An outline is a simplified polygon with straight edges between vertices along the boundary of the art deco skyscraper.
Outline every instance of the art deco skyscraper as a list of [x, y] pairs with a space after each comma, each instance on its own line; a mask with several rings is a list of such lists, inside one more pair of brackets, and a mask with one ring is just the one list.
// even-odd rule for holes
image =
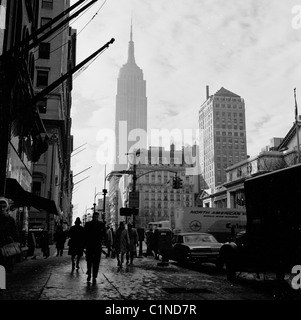
[[200, 108], [199, 113], [200, 145], [199, 143], [200, 157], [200, 164], [201, 174], [200, 189], [206, 189], [213, 188], [226, 182], [226, 168], [247, 158], [246, 133], [245, 110], [244, 100], [238, 95], [227, 90], [223, 87], [214, 94], [209, 97], [209, 89], [207, 86], [207, 98]]
[[131, 153], [135, 149], [141, 148], [146, 149], [147, 145], [147, 107], [146, 86], [146, 82], [143, 78], [143, 72], [141, 68], [139, 68], [135, 61], [133, 35], [131, 24], [129, 47], [128, 48], [128, 58], [127, 63], [122, 66], [119, 73], [117, 85], [116, 105], [115, 124], [116, 145], [115, 162], [115, 170], [121, 170], [127, 168], [127, 158], [126, 153]]

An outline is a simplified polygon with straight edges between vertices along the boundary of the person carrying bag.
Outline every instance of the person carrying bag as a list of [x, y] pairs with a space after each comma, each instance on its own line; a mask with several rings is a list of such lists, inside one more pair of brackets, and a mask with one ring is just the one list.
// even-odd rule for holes
[[16, 224], [14, 218], [9, 215], [9, 211], [10, 207], [7, 199], [1, 196], [0, 201], [0, 264], [4, 266], [7, 272], [11, 272], [16, 261], [20, 257], [21, 253], [21, 249], [19, 241], [19, 235]]

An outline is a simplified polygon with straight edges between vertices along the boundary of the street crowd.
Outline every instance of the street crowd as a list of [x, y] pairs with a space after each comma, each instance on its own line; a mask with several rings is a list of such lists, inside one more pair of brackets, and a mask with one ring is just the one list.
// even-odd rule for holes
[[[133, 264], [134, 257], [136, 256], [136, 248], [138, 245], [138, 235], [137, 230], [133, 227], [131, 223], [127, 223], [127, 229], [124, 221], [120, 221], [119, 226], [116, 232], [109, 226], [106, 227], [104, 222], [99, 220], [99, 212], [94, 212], [91, 221], [86, 222], [85, 227], [81, 226], [82, 222], [78, 216], [75, 221], [74, 225], [66, 232], [64, 232], [62, 227], [59, 227], [55, 235], [54, 241], [56, 242], [57, 256], [62, 256], [65, 243], [67, 239], [68, 253], [71, 257], [71, 269], [72, 273], [75, 269], [79, 270], [79, 262], [82, 256], [85, 255], [87, 266], [87, 281], [95, 283], [97, 277], [102, 253], [108, 258], [116, 258], [118, 267], [122, 268], [124, 263], [129, 264]], [[102, 249], [104, 244], [107, 250]], [[44, 253], [45, 259], [48, 255]]]
[[[156, 231], [151, 229], [144, 232], [142, 236], [138, 234], [137, 229], [129, 222], [120, 221], [119, 226], [116, 231], [104, 222], [99, 220], [99, 214], [96, 210], [92, 215], [92, 220], [87, 222], [83, 227], [79, 216], [69, 230], [64, 230], [62, 221], [58, 226], [54, 238], [56, 249], [56, 254], [58, 257], [63, 255], [64, 250], [67, 240], [68, 254], [71, 258], [71, 272], [80, 268], [79, 265], [80, 259], [85, 255], [87, 266], [87, 281], [95, 283], [97, 277], [102, 253], [107, 258], [112, 258], [116, 259], [118, 268], [123, 268], [124, 264], [128, 265], [132, 264], [137, 254], [137, 247], [140, 241], [140, 248], [142, 252], [142, 241], [146, 240], [147, 250], [144, 255], [152, 255], [155, 259], [159, 259]], [[9, 214], [9, 203], [5, 197], [0, 199], [0, 264], [5, 266], [8, 272], [12, 268], [12, 264], [15, 263], [14, 258], [16, 252], [11, 249], [16, 247], [20, 239], [15, 221]], [[46, 260], [50, 255], [49, 238], [47, 230], [42, 230], [39, 236], [39, 246]], [[36, 257], [34, 253], [36, 240], [34, 235], [30, 235], [28, 242], [29, 251], [27, 255], [32, 255], [32, 260]], [[106, 246], [106, 251], [102, 248]]]

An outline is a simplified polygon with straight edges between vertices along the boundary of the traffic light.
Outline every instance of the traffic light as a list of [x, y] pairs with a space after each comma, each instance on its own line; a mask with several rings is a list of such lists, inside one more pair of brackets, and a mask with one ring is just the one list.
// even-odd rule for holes
[[178, 178], [178, 188], [183, 188], [183, 180], [180, 178]]
[[173, 186], [172, 184], [173, 188], [173, 189], [177, 189], [178, 187], [177, 182], [178, 184], [178, 180], [177, 177], [173, 177]]

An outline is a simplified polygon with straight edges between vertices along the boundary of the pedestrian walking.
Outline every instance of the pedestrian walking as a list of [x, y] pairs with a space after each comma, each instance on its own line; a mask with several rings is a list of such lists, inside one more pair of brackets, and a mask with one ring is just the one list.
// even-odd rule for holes
[[133, 227], [131, 223], [128, 223], [128, 231], [130, 243], [129, 241], [129, 250], [127, 254], [127, 263], [133, 264], [134, 257], [138, 256], [137, 255], [136, 248], [138, 244], [138, 233], [136, 229], [134, 228]]
[[106, 257], [111, 257], [112, 250], [113, 244], [113, 235], [112, 230], [110, 226], [107, 226], [106, 237], [107, 252]]
[[155, 236], [154, 238], [154, 233], [153, 229], [149, 229], [146, 233], [146, 243], [147, 247], [146, 256], [150, 256], [149, 255], [153, 256], [154, 244]]
[[124, 260], [124, 255], [127, 254], [127, 253], [129, 249], [129, 241], [130, 243], [128, 232], [125, 228], [125, 226], [124, 221], [120, 221], [119, 226], [116, 232], [115, 241], [115, 250], [117, 261], [117, 266], [121, 268]]
[[0, 199], [0, 265], [4, 265], [8, 272], [11, 272], [17, 258], [17, 255], [7, 256], [3, 253], [1, 249], [16, 245], [16, 248], [19, 248], [19, 234], [18, 230], [17, 225], [14, 218], [9, 214], [10, 208], [9, 202], [6, 198], [2, 197]]
[[159, 260], [159, 230], [156, 228], [155, 228], [152, 241], [152, 251], [153, 255], [157, 261], [158, 260]]
[[81, 225], [82, 223], [79, 217], [77, 217], [75, 221], [75, 223], [70, 229], [68, 233], [69, 238], [68, 243], [68, 253], [71, 257], [72, 267], [72, 273], [74, 270], [76, 266], [77, 271], [79, 268], [79, 264], [80, 260], [83, 255], [84, 245], [84, 229]]
[[55, 234], [54, 239], [56, 243], [57, 255], [55, 256], [62, 256], [66, 240], [66, 234], [64, 230], [63, 229], [62, 222], [59, 226], [58, 224], [57, 230]]
[[17, 242], [19, 241], [19, 234], [15, 220], [9, 213], [10, 209], [9, 203], [7, 199], [1, 196], [0, 201], [0, 247], [10, 243]]
[[112, 238], [113, 240], [112, 244], [112, 248], [111, 257], [114, 258], [116, 257], [115, 246], [116, 237], [116, 233], [114, 229], [111, 227]]
[[48, 232], [47, 230], [43, 230], [42, 232], [41, 230], [40, 241], [40, 247], [44, 257], [45, 257], [46, 260], [48, 258], [50, 254], [49, 241], [49, 237]]
[[93, 278], [93, 283], [96, 283], [96, 280], [98, 273], [101, 258], [102, 248], [102, 242], [105, 240], [106, 234], [105, 224], [101, 221], [99, 221], [99, 212], [94, 212], [92, 217], [92, 221], [86, 222], [84, 229], [84, 246], [86, 249], [87, 273], [85, 273], [88, 275], [87, 280], [89, 283], [91, 279], [91, 273]]

